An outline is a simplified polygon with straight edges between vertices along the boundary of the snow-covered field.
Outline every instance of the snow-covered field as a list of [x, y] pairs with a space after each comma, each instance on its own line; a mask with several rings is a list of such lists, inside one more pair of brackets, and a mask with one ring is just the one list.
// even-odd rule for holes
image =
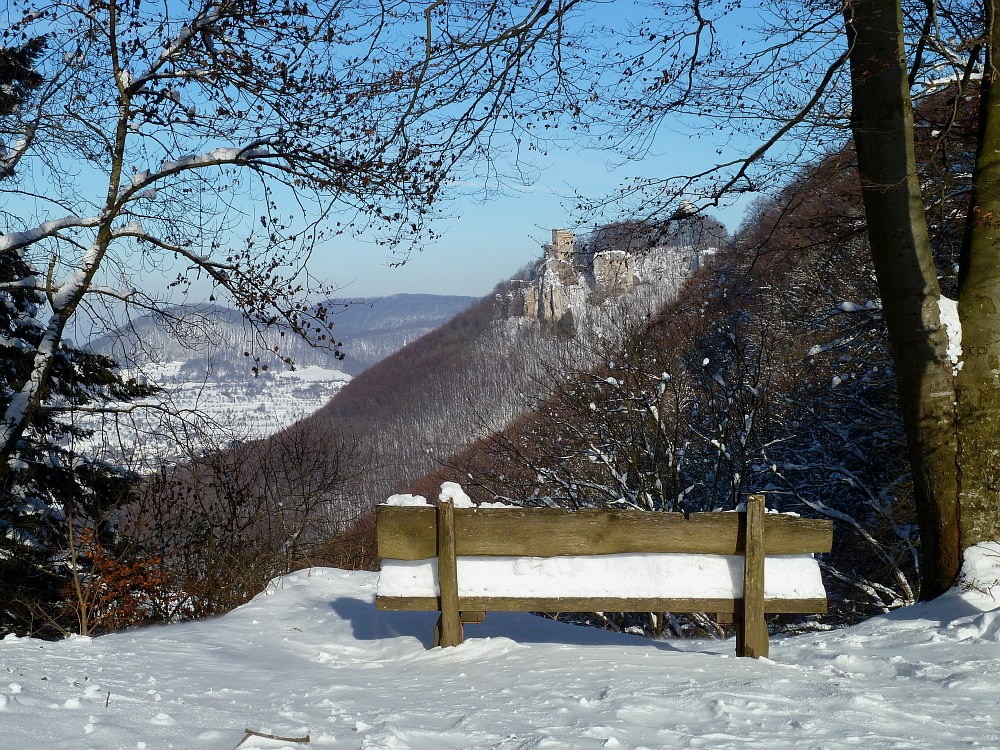
[[152, 381], [164, 387], [164, 393], [177, 411], [197, 411], [221, 425], [237, 425], [245, 432], [247, 440], [258, 440], [281, 430], [316, 411], [334, 396], [352, 378], [347, 373], [314, 365], [298, 369], [263, 373], [256, 378], [248, 372], [231, 372], [220, 378], [208, 373], [195, 377], [181, 371], [182, 362], [169, 362], [155, 369]]
[[732, 641], [653, 642], [555, 622], [525, 614], [489, 614], [484, 625], [467, 626], [467, 643], [455, 648], [427, 650], [435, 617], [429, 613], [378, 612], [373, 607], [376, 575], [315, 568], [278, 579], [251, 603], [217, 620], [51, 643], [10, 637], [0, 642], [0, 747], [6, 749], [235, 748], [249, 729], [268, 734], [310, 738], [309, 745], [250, 736], [240, 748], [504, 748], [1000, 748], [1000, 544], [989, 544], [973, 549], [970, 588], [839, 631], [772, 639], [771, 660], [735, 659]]
[[[351, 379], [350, 375], [339, 370], [312, 365], [295, 370], [267, 371], [256, 378], [247, 370], [196, 371], [181, 360], [146, 366], [142, 373], [147, 379], [164, 389], [147, 403], [167, 405], [167, 410], [141, 409], [105, 423], [90, 415], [78, 419], [79, 425], [95, 430], [93, 438], [77, 441], [76, 450], [98, 452], [109, 449], [115, 460], [123, 461], [134, 467], [148, 461], [154, 467], [164, 460], [177, 458], [181, 452], [228, 445], [232, 440], [247, 441], [260, 440], [280, 431], [320, 409]], [[123, 460], [121, 444], [130, 455]]]
[[[273, 434], [308, 416], [323, 406], [350, 380], [351, 376], [341, 371], [312, 365], [298, 369], [263, 373], [255, 378], [248, 372], [229, 373], [225, 378], [213, 379], [209, 376], [193, 379], [189, 375], [177, 374], [152, 379], [163, 386], [172, 406], [177, 412], [195, 411], [245, 440], [258, 440]], [[168, 374], [179, 363], [169, 363], [163, 369]]]

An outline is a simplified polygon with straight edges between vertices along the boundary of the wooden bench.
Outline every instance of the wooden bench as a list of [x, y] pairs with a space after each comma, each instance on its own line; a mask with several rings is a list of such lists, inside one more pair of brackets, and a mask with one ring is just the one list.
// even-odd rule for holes
[[[778, 594], [765, 597], [765, 556], [828, 553], [832, 544], [832, 522], [766, 512], [763, 494], [749, 497], [746, 512], [693, 513], [689, 514], [594, 509], [574, 511], [544, 508], [455, 508], [450, 501], [424, 507], [380, 505], [376, 511], [378, 549], [384, 567], [375, 606], [382, 610], [440, 611], [435, 643], [441, 646], [459, 645], [463, 639], [463, 623], [483, 622], [486, 611], [585, 612], [715, 612], [720, 621], [737, 625], [736, 653], [740, 656], [759, 657], [768, 655], [768, 635], [764, 615], [772, 613], [824, 613], [828, 607], [821, 581], [808, 586], [810, 596]], [[545, 557], [619, 555], [632, 553], [652, 553], [662, 558], [639, 556], [625, 560], [680, 560], [665, 553], [739, 557], [697, 558], [730, 571], [721, 575], [732, 577], [730, 593], [705, 596], [609, 596], [607, 590], [597, 595], [480, 595], [459, 589], [459, 568], [482, 558], [520, 558], [530, 577], [532, 564], [546, 565]], [[818, 565], [809, 557], [795, 559], [772, 558], [773, 578], [781, 578], [780, 566], [792, 562], [815, 566], [815, 581], [819, 581]], [[421, 574], [427, 579], [418, 594], [399, 593]], [[436, 560], [436, 574], [427, 572]]]

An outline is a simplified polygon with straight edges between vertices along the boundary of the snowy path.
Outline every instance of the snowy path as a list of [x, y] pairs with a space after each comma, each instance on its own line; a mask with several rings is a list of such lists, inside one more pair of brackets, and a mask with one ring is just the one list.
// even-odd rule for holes
[[523, 614], [489, 614], [485, 624], [468, 628], [469, 641], [453, 650], [425, 650], [435, 616], [423, 613], [377, 612], [372, 604], [376, 575], [317, 569], [285, 577], [250, 604], [218, 620], [56, 643], [10, 638], [0, 641], [0, 746], [3, 750], [149, 748], [235, 748], [246, 728], [286, 736], [311, 735], [311, 744], [292, 744], [251, 737], [240, 748], [502, 749], [555, 748], [1000, 748], [1000, 608], [984, 594], [956, 594], [845, 630], [772, 641], [772, 662], [732, 658], [732, 642], [658, 643], [562, 624]]

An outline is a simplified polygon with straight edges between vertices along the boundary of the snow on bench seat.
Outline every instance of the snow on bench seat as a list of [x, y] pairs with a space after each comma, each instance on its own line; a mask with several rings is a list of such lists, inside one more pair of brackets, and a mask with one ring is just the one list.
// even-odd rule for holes
[[[596, 597], [668, 599], [707, 598], [740, 599], [743, 594], [743, 556], [666, 553], [624, 553], [605, 555], [549, 557], [457, 557], [458, 591], [460, 597], [529, 597], [533, 598]], [[826, 597], [818, 563], [811, 554], [770, 556], [765, 558], [764, 599], [821, 599]], [[378, 595], [385, 597], [430, 597], [439, 595], [436, 559], [409, 561], [385, 559], [378, 584]]]

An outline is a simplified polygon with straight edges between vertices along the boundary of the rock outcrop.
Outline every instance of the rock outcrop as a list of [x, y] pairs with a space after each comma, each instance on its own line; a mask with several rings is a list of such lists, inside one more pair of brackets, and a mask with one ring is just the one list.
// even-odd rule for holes
[[497, 300], [508, 317], [521, 316], [538, 320], [544, 324], [556, 324], [571, 313], [576, 305], [597, 296], [598, 300], [627, 292], [635, 286], [636, 280], [633, 254], [619, 250], [604, 250], [591, 254], [580, 252], [575, 248], [573, 231], [553, 228], [551, 243], [544, 245], [544, 256], [536, 268], [532, 279], [521, 283], [506, 294], [506, 298]]

